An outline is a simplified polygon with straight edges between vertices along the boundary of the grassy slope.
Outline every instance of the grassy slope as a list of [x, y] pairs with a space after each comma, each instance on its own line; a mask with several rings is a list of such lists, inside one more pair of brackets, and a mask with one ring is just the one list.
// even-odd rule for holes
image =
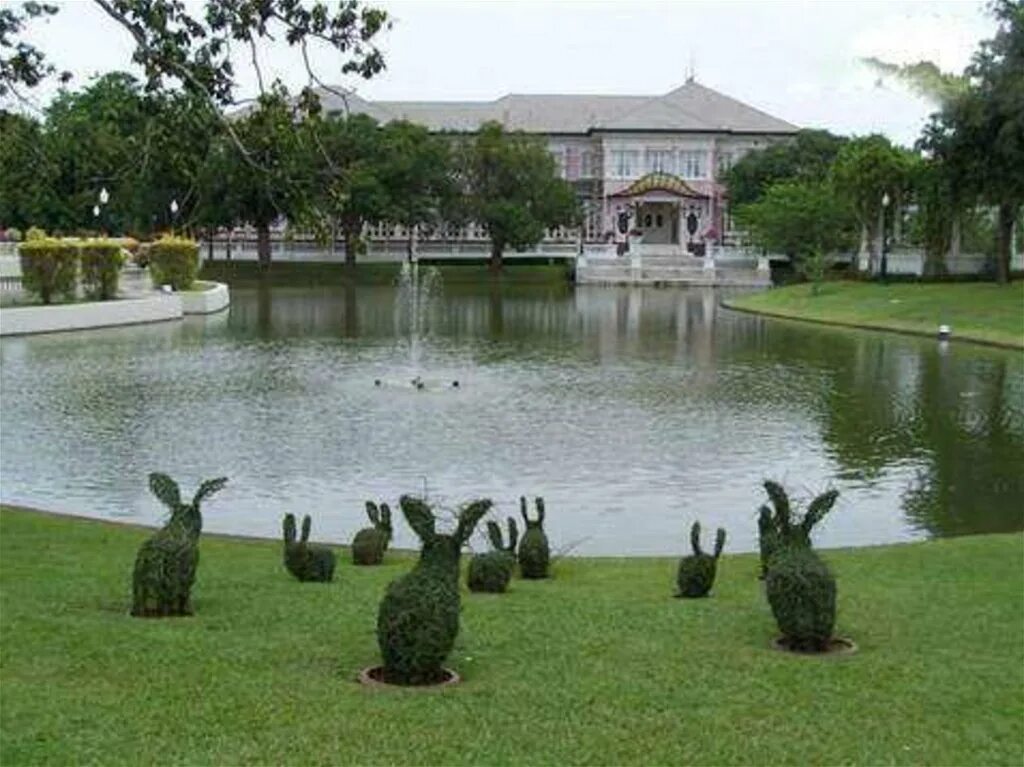
[[125, 614], [131, 562], [145, 531], [7, 509], [0, 514], [0, 587], [2, 591], [2, 763], [432, 763], [559, 764], [612, 763], [1015, 764], [1024, 759], [1024, 549], [1020, 535], [976, 537], [904, 546], [827, 552], [840, 586], [839, 632], [857, 639], [861, 652], [849, 658], [796, 658], [769, 650], [774, 625], [762, 595], [752, 555], [725, 557], [714, 597], [692, 603], [670, 599], [674, 562], [663, 559], [561, 560], [552, 582], [515, 582], [506, 597], [464, 595], [462, 631], [451, 663], [466, 677], [463, 686], [445, 691], [365, 690], [351, 680], [360, 667], [376, 663], [375, 608], [387, 582], [409, 568], [409, 558], [389, 555], [385, 567], [354, 570], [345, 557], [335, 584], [298, 584], [283, 573], [277, 544], [205, 537], [196, 594], [197, 617], [162, 621], [133, 619]]
[[857, 282], [830, 282], [825, 284], [820, 295], [812, 297], [810, 284], [795, 285], [730, 299], [725, 305], [786, 317], [934, 334], [940, 324], [952, 325], [954, 337], [1024, 347], [1024, 282], [1016, 281], [1007, 287], [991, 283], [899, 283], [887, 285]]

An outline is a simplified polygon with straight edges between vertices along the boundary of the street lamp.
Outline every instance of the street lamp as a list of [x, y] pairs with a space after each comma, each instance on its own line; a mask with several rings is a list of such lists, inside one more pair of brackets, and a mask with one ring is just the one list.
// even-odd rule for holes
[[880, 272], [882, 281], [886, 281], [887, 275], [888, 238], [886, 229], [887, 211], [891, 201], [887, 192], [885, 192], [881, 200], [882, 208], [882, 239], [881, 268]]
[[109, 200], [109, 194], [107, 189], [104, 186], [99, 193], [99, 201], [100, 205], [106, 205]]
[[174, 226], [177, 214], [179, 210], [178, 203], [176, 199], [172, 199], [169, 207], [171, 215], [172, 233], [173, 236], [174, 230]]

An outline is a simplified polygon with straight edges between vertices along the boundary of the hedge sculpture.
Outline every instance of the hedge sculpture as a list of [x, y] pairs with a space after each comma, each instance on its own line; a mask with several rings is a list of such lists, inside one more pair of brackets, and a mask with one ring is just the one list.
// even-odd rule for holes
[[521, 513], [526, 527], [518, 548], [518, 559], [522, 577], [529, 579], [543, 579], [549, 576], [550, 553], [548, 539], [543, 529], [543, 524], [545, 516], [545, 508], [543, 498], [537, 497], [535, 501], [537, 516], [536, 520], [530, 520], [527, 513], [527, 502], [525, 497], [520, 498]]
[[505, 547], [500, 526], [496, 522], [490, 521], [486, 524], [492, 547], [491, 551], [475, 555], [470, 562], [467, 579], [468, 588], [473, 592], [504, 593], [512, 576], [516, 562], [515, 550], [518, 538], [518, 531], [515, 519], [510, 516], [507, 520], [509, 532], [509, 543]]
[[766, 595], [787, 649], [808, 652], [826, 651], [833, 634], [836, 612], [836, 588], [835, 579], [823, 561], [809, 548], [789, 547], [775, 553], [769, 563], [766, 579]]
[[444, 680], [443, 665], [452, 648], [459, 629], [460, 600], [458, 582], [461, 548], [470, 537], [476, 525], [492, 506], [490, 499], [473, 501], [461, 509], [456, 530], [451, 535], [435, 533], [435, 515], [423, 499], [403, 495], [399, 503], [406, 520], [422, 541], [420, 558], [413, 570], [390, 584], [379, 608], [377, 628], [378, 641], [383, 660], [383, 678], [388, 683], [407, 685], [432, 684]]
[[716, 576], [717, 562], [723, 550], [726, 538], [726, 531], [722, 528], [718, 528], [716, 535], [714, 554], [707, 554], [702, 551], [700, 544], [701, 527], [699, 522], [694, 522], [691, 531], [691, 545], [694, 553], [681, 559], [677, 575], [678, 597], [695, 598], [706, 597], [712, 588]]
[[167, 523], [144, 543], [138, 551], [133, 573], [133, 598], [132, 615], [142, 617], [182, 616], [191, 614], [190, 591], [194, 581], [198, 560], [198, 540], [202, 527], [201, 502], [222, 488], [228, 480], [223, 477], [202, 482], [190, 504], [182, 503], [178, 485], [166, 474], [152, 472], [149, 476], [150, 490], [170, 509], [171, 515]]
[[763, 483], [773, 507], [762, 505], [759, 511], [758, 525], [761, 562], [761, 579], [765, 577], [771, 557], [781, 549], [789, 546], [811, 549], [810, 535], [813, 528], [832, 508], [839, 495], [838, 491], [833, 489], [819, 495], [809, 504], [806, 514], [799, 521], [795, 518], [787, 493], [780, 484], [768, 480]]
[[311, 527], [311, 518], [307, 515], [303, 517], [301, 539], [296, 541], [296, 520], [294, 514], [289, 513], [284, 516], [283, 524], [284, 546], [284, 564], [289, 573], [302, 582], [331, 582], [333, 578], [336, 562], [335, 554], [329, 547], [308, 543]]
[[390, 507], [384, 502], [379, 507], [372, 502], [366, 501], [366, 513], [373, 526], [359, 530], [353, 539], [351, 549], [354, 565], [378, 565], [382, 563], [384, 554], [392, 538], [393, 533]]

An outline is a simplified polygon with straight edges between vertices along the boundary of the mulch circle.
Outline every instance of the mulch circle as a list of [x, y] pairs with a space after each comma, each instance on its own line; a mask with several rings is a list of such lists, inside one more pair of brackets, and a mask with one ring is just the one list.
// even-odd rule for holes
[[457, 672], [448, 668], [443, 668], [444, 678], [436, 683], [416, 685], [403, 685], [390, 683], [384, 680], [384, 666], [375, 666], [362, 669], [358, 676], [358, 680], [361, 684], [371, 687], [378, 687], [396, 689], [419, 690], [433, 690], [456, 685], [461, 682], [461, 678]]
[[858, 646], [851, 639], [840, 637], [834, 637], [830, 639], [828, 648], [823, 651], [810, 651], [791, 648], [785, 637], [780, 636], [772, 640], [772, 648], [779, 651], [797, 655], [813, 657], [831, 657], [852, 655], [858, 651]]

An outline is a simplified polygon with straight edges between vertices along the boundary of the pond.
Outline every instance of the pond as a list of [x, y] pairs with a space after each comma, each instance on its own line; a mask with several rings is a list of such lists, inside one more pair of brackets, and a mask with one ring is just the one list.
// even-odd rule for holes
[[[841, 490], [840, 501], [816, 534], [820, 547], [873, 544], [1024, 528], [1024, 356], [1016, 352], [881, 333], [858, 332], [756, 318], [722, 309], [719, 291], [645, 288], [439, 286], [429, 295], [394, 286], [352, 288], [235, 288], [230, 312], [185, 322], [1, 340], [0, 345], [0, 495], [5, 502], [129, 521], [157, 522], [164, 512], [145, 486], [147, 472], [160, 469], [180, 480], [189, 495], [200, 479], [226, 474], [231, 484], [206, 507], [206, 530], [277, 537], [283, 513], [312, 514], [314, 538], [345, 542], [365, 523], [364, 501], [425, 492], [446, 509], [474, 496], [491, 496], [501, 517], [517, 512], [519, 495], [544, 496], [554, 549], [586, 555], [671, 554], [686, 550], [691, 521], [728, 528], [730, 551], [754, 550], [763, 478], [781, 479], [800, 501], [831, 485]], [[395, 544], [411, 545], [415, 539], [400, 521]]]

